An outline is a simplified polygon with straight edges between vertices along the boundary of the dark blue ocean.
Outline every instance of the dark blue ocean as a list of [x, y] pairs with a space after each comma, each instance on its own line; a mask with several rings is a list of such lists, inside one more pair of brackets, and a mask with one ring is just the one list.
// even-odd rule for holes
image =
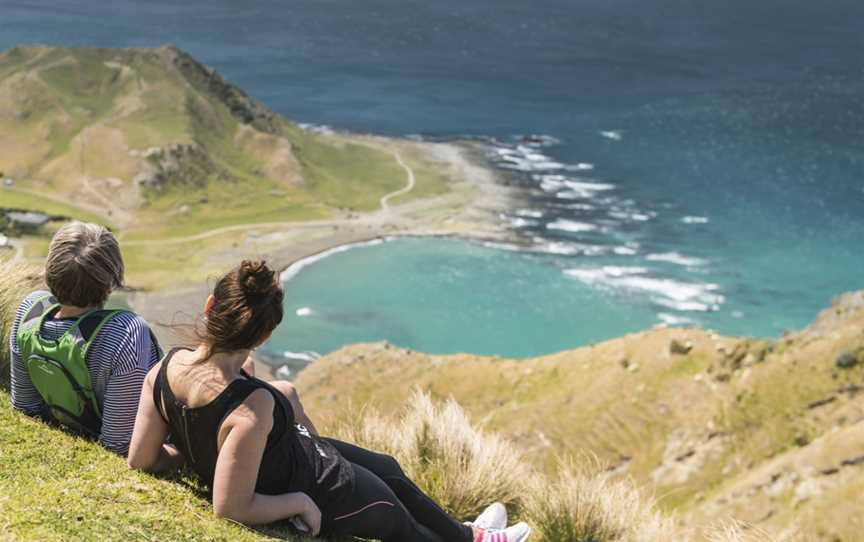
[[[328, 351], [350, 341], [386, 338], [406, 346], [438, 351], [465, 350], [501, 354], [528, 355], [602, 339], [659, 323], [697, 323], [727, 333], [770, 336], [805, 325], [837, 294], [864, 286], [864, 1], [734, 0], [713, 3], [678, 0], [458, 0], [363, 0], [116, 2], [0, 0], [0, 49], [27, 43], [116, 47], [174, 43], [216, 69], [275, 110], [297, 121], [365, 132], [445, 138], [468, 136], [490, 138], [490, 157], [529, 192], [522, 207], [502, 218], [534, 240], [536, 254], [524, 255], [455, 243], [399, 243], [348, 252], [303, 270], [288, 286], [291, 314], [274, 349]], [[349, 274], [355, 265], [369, 292], [393, 279], [400, 262], [413, 261], [417, 272], [437, 270], [421, 287], [440, 289], [417, 299], [418, 284], [389, 285], [404, 294], [402, 301], [327, 293], [336, 273]], [[414, 327], [406, 315], [425, 310]], [[471, 284], [499, 285], [493, 293]], [[510, 299], [531, 310], [506, 307]]]

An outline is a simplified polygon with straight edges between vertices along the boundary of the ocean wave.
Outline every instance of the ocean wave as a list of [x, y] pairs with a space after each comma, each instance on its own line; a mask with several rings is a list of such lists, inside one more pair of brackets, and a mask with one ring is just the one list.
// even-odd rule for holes
[[323, 251], [319, 253], [299, 260], [293, 263], [281, 273], [280, 278], [281, 282], [286, 282], [298, 275], [306, 267], [335, 254], [341, 253], [355, 248], [367, 246], [375, 246], [391, 240], [391, 238], [378, 238], [372, 240], [350, 244], [342, 245]]
[[583, 162], [578, 163], [570, 165], [565, 165], [564, 169], [568, 171], [589, 171], [595, 168], [594, 164]]
[[701, 258], [686, 256], [674, 251], [673, 252], [661, 253], [653, 253], [645, 256], [646, 260], [651, 261], [666, 262], [688, 267], [696, 267], [706, 265], [707, 261]]
[[312, 309], [309, 307], [303, 307], [296, 310], [295, 313], [297, 316], [302, 317], [310, 316], [312, 313]]
[[641, 222], [648, 221], [656, 217], [658, 213], [652, 212], [624, 211], [617, 210], [613, 210], [608, 213], [610, 217], [620, 220]]
[[600, 131], [599, 134], [603, 137], [616, 141], [620, 141], [623, 139], [623, 135], [622, 131], [618, 130], [609, 130], [605, 131]]
[[549, 135], [539, 134], [527, 134], [515, 136], [515, 137], [521, 144], [536, 147], [544, 147], [556, 145], [562, 143], [559, 139]]
[[542, 189], [548, 192], [554, 192], [558, 190], [566, 189], [585, 193], [587, 197], [591, 197], [594, 192], [600, 192], [613, 190], [616, 188], [616, 184], [592, 181], [578, 180], [559, 174], [534, 175], [535, 180], [540, 181], [540, 185]]
[[294, 359], [309, 362], [315, 361], [321, 357], [321, 354], [317, 352], [311, 351], [296, 352], [290, 351], [284, 351], [282, 354], [284, 358], [289, 359]]
[[619, 246], [612, 249], [613, 253], [617, 255], [628, 256], [632, 255], [636, 255], [638, 252], [637, 248], [629, 246]]
[[576, 203], [574, 204], [567, 204], [563, 207], [571, 210], [588, 211], [592, 211], [598, 208], [594, 205], [586, 203]]
[[565, 274], [574, 277], [587, 284], [591, 285], [607, 283], [611, 279], [616, 279], [621, 277], [644, 274], [649, 271], [645, 267], [609, 266], [604, 266], [597, 268], [585, 268], [569, 269], [565, 271]]
[[628, 267], [604, 266], [597, 268], [580, 268], [564, 270], [565, 274], [579, 280], [588, 285], [618, 290], [647, 294], [654, 303], [679, 311], [692, 311], [701, 312], [716, 311], [726, 299], [718, 293], [719, 286], [715, 284], [683, 282], [665, 278], [646, 276], [649, 270], [642, 267]]
[[658, 313], [657, 316], [661, 321], [663, 323], [670, 326], [686, 326], [695, 325], [696, 323], [694, 320], [681, 316], [671, 314], [667, 313]]
[[680, 221], [686, 224], [706, 224], [709, 222], [709, 218], [701, 216], [685, 216]]
[[309, 132], [314, 133], [329, 135], [336, 133], [336, 131], [331, 127], [326, 125], [307, 123], [299, 123], [298, 126], [302, 129]]
[[509, 218], [508, 220], [511, 227], [518, 228], [533, 227], [539, 225], [539, 221], [520, 217], [515, 217], [513, 218]]
[[[544, 209], [520, 209], [500, 215], [513, 228], [543, 228], [550, 234], [535, 239], [533, 246], [526, 250], [542, 253], [569, 256], [604, 256], [621, 257], [634, 256], [639, 253], [639, 246], [633, 239], [633, 233], [625, 230], [627, 225], [649, 221], [658, 216], [656, 212], [639, 208], [633, 199], [619, 197], [617, 184], [571, 173], [594, 170], [594, 164], [587, 162], [563, 163], [546, 154], [540, 139], [534, 136], [526, 137], [519, 136], [510, 144], [494, 141], [488, 153], [493, 163], [504, 168], [524, 172], [518, 178], [532, 188], [537, 187], [560, 203], [554, 203], [547, 198], [543, 198]], [[609, 236], [605, 243], [602, 239], [577, 240], [576, 235]], [[624, 134], [619, 130], [604, 132], [604, 136], [619, 140]], [[573, 241], [562, 239], [558, 232], [572, 234]]]
[[595, 231], [599, 229], [597, 225], [588, 223], [562, 219], [558, 219], [545, 225], [547, 229], [557, 230], [576, 233]]
[[525, 247], [519, 245], [506, 243], [491, 241], [484, 241], [479, 244], [485, 247], [494, 249], [499, 250], [503, 250], [513, 252], [521, 252], [525, 250]]
[[535, 243], [529, 250], [540, 253], [567, 256], [587, 256], [592, 257], [610, 254], [610, 247], [601, 245], [582, 243], [547, 241], [542, 238], [534, 238]]
[[519, 209], [512, 213], [519, 217], [532, 218], [541, 218], [544, 216], [544, 212], [539, 210], [531, 209]]

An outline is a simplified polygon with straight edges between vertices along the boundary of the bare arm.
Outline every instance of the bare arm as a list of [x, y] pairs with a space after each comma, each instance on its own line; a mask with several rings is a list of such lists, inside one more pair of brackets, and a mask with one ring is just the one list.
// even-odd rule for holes
[[274, 496], [255, 493], [255, 487], [267, 439], [273, 424], [274, 399], [267, 390], [259, 389], [252, 393], [224, 422], [220, 437], [224, 435], [217, 460], [213, 488], [213, 499], [214, 513], [220, 517], [225, 517], [249, 525], [264, 524], [299, 515], [310, 528], [314, 537], [320, 531], [321, 519], [320, 511], [311, 499], [305, 493], [288, 493]]
[[183, 460], [182, 454], [173, 446], [165, 443], [168, 433], [168, 426], [158, 412], [153, 400], [153, 383], [162, 363], [154, 366], [145, 377], [138, 405], [138, 409], [128, 455], [127, 462], [130, 468], [150, 472], [160, 472], [172, 469], [182, 464]]

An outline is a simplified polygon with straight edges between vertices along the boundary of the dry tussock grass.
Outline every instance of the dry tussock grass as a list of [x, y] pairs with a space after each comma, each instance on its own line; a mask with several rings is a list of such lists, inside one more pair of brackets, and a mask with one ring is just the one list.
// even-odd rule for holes
[[9, 333], [16, 309], [25, 295], [37, 287], [40, 282], [38, 268], [25, 264], [13, 263], [9, 260], [0, 260], [0, 339], [2, 343], [0, 347], [0, 389], [8, 389], [9, 383], [9, 357], [8, 346]]
[[339, 424], [335, 430], [336, 436], [364, 447], [390, 454], [397, 458], [407, 474], [445, 508], [458, 517], [465, 519], [472, 518], [491, 502], [500, 501], [512, 509], [519, 509], [522, 503], [525, 481], [530, 477], [526, 462], [515, 448], [498, 436], [485, 433], [473, 427], [464, 411], [452, 399], [436, 405], [428, 395], [418, 391], [413, 394], [409, 407], [398, 421], [385, 418], [376, 412], [366, 411], [346, 423]]
[[330, 432], [337, 437], [396, 457], [411, 478], [446, 509], [463, 520], [471, 519], [490, 502], [499, 501], [507, 505], [512, 517], [527, 521], [534, 530], [533, 539], [543, 542], [805, 542], [792, 533], [773, 536], [760, 530], [733, 523], [715, 526], [705, 534], [694, 534], [680, 528], [673, 518], [660, 512], [653, 501], [630, 481], [613, 478], [596, 459], [591, 457], [562, 461], [557, 475], [552, 479], [530, 468], [527, 461], [516, 447], [499, 437], [475, 428], [459, 405], [452, 399], [436, 404], [427, 393], [415, 391], [406, 407], [398, 417], [386, 417], [375, 411], [360, 409], [353, 418], [337, 424]]

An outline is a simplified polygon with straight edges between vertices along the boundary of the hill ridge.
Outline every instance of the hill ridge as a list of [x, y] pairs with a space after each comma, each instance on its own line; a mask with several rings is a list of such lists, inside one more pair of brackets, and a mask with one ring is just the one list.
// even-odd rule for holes
[[857, 540], [860, 533], [861, 492], [864, 488], [864, 324], [864, 291], [839, 296], [806, 328], [772, 340], [722, 336], [708, 329], [661, 327], [571, 350], [523, 360], [465, 354], [447, 355], [424, 354], [382, 343], [348, 346], [311, 364], [296, 381], [310, 412], [323, 412], [339, 420], [356, 404], [389, 413], [405, 402], [415, 386], [439, 398], [454, 397], [476, 421], [518, 443], [541, 468], [554, 471], [560, 456], [597, 456], [615, 477], [629, 478], [659, 497], [661, 507], [682, 513], [693, 528], [728, 516], [774, 531], [798, 525], [815, 540]]

